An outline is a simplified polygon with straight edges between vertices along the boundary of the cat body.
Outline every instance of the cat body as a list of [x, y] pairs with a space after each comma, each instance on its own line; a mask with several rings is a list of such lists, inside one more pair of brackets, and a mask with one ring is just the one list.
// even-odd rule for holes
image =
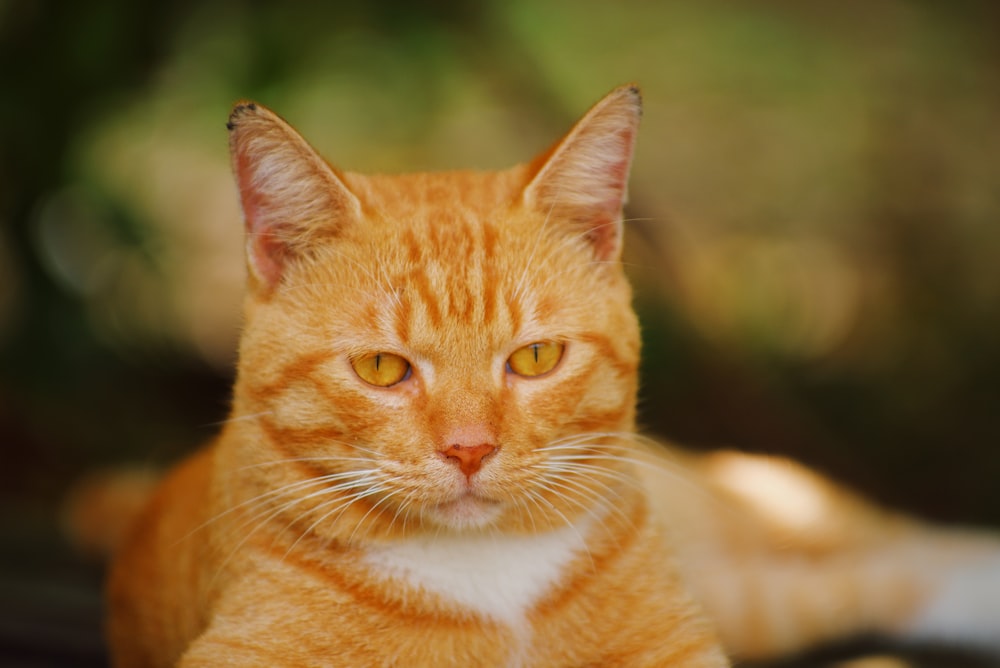
[[[498, 538], [490, 535], [428, 536], [337, 549], [311, 536], [288, 548], [299, 537], [290, 531], [283, 541], [258, 531], [224, 566], [213, 554], [229, 555], [233, 547], [201, 543], [191, 554], [176, 546], [177, 534], [162, 533], [145, 544], [159, 547], [155, 556], [136, 557], [128, 575], [117, 577], [111, 602], [118, 612], [111, 634], [117, 665], [251, 666], [380, 665], [447, 666], [726, 665], [708, 624], [700, 617], [665, 555], [663, 538], [647, 527], [626, 537], [610, 535], [594, 520], [538, 534]], [[203, 455], [178, 471], [166, 484], [162, 494], [188, 494], [194, 482], [204, 482], [211, 455]], [[143, 590], [142, 599], [123, 601], [126, 588]], [[206, 498], [188, 497], [191, 506], [200, 506]]]
[[[230, 120], [231, 151], [246, 223], [248, 286], [232, 415], [217, 440], [179, 466], [159, 487], [115, 559], [109, 586], [111, 649], [117, 666], [447, 666], [726, 666], [725, 649], [744, 656], [767, 656], [856, 632], [919, 633], [947, 630], [953, 614], [934, 605], [968, 563], [983, 563], [994, 592], [1000, 588], [991, 564], [1000, 553], [991, 537], [939, 532], [885, 513], [791, 464], [730, 454], [698, 459], [650, 446], [634, 433], [640, 334], [619, 258], [626, 184], [640, 113], [638, 89], [626, 85], [605, 97], [559, 142], [532, 162], [505, 171], [368, 176], [334, 170], [283, 120], [252, 102], [236, 106]], [[773, 504], [761, 491], [791, 490], [791, 505]], [[748, 491], [742, 483], [756, 475], [766, 484]]]

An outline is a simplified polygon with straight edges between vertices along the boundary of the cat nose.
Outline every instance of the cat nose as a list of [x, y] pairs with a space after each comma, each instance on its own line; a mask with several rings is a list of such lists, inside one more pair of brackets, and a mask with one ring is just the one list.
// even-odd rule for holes
[[451, 445], [445, 449], [440, 451], [443, 456], [457, 464], [462, 472], [469, 478], [480, 469], [484, 458], [495, 452], [496, 447], [486, 443], [472, 446], [457, 444]]

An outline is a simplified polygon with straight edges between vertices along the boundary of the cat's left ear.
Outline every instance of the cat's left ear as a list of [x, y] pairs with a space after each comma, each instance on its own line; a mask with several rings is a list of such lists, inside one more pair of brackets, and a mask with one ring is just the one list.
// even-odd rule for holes
[[530, 167], [533, 175], [523, 194], [525, 204], [553, 220], [568, 220], [592, 245], [596, 259], [601, 261], [618, 260], [622, 244], [622, 209], [627, 199], [627, 183], [641, 112], [641, 95], [637, 85], [625, 85], [614, 90], [597, 103], [556, 145], [538, 157]]
[[361, 205], [333, 169], [288, 123], [262, 105], [243, 101], [235, 106], [227, 124], [230, 134], [230, 153], [239, 189], [246, 230], [247, 261], [253, 283], [267, 291], [277, 286], [289, 264], [308, 254], [322, 238], [334, 236], [343, 226], [360, 218]]

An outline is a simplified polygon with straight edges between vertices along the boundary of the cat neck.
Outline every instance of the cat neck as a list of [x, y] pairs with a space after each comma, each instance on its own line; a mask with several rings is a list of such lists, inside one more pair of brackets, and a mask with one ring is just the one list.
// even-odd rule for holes
[[528, 611], [549, 592], [558, 587], [573, 561], [590, 559], [589, 538], [606, 514], [605, 508], [598, 508], [593, 515], [585, 515], [574, 523], [546, 532], [520, 535], [483, 532], [416, 536], [369, 547], [364, 552], [364, 561], [377, 577], [431, 593], [469, 613], [517, 628], [522, 624]]

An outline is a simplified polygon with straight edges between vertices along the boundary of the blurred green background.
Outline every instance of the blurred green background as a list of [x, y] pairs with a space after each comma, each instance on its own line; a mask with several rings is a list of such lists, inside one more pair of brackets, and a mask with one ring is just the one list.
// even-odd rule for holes
[[280, 112], [337, 166], [362, 172], [505, 166], [534, 156], [615, 84], [638, 81], [647, 103], [632, 180], [626, 260], [636, 282], [646, 341], [641, 420], [650, 431], [693, 447], [727, 446], [795, 456], [889, 504], [942, 521], [1000, 525], [1000, 6], [988, 0], [839, 2], [707, 0], [701, 2], [496, 0], [485, 2], [270, 3], [230, 0], [172, 2], [0, 0], [0, 445], [0, 662], [4, 665], [103, 665], [97, 629], [99, 567], [78, 560], [58, 537], [58, 506], [67, 486], [84, 471], [123, 462], [165, 463], [210, 437], [226, 413], [243, 272], [241, 226], [228, 164], [225, 121], [232, 102], [248, 96]]

